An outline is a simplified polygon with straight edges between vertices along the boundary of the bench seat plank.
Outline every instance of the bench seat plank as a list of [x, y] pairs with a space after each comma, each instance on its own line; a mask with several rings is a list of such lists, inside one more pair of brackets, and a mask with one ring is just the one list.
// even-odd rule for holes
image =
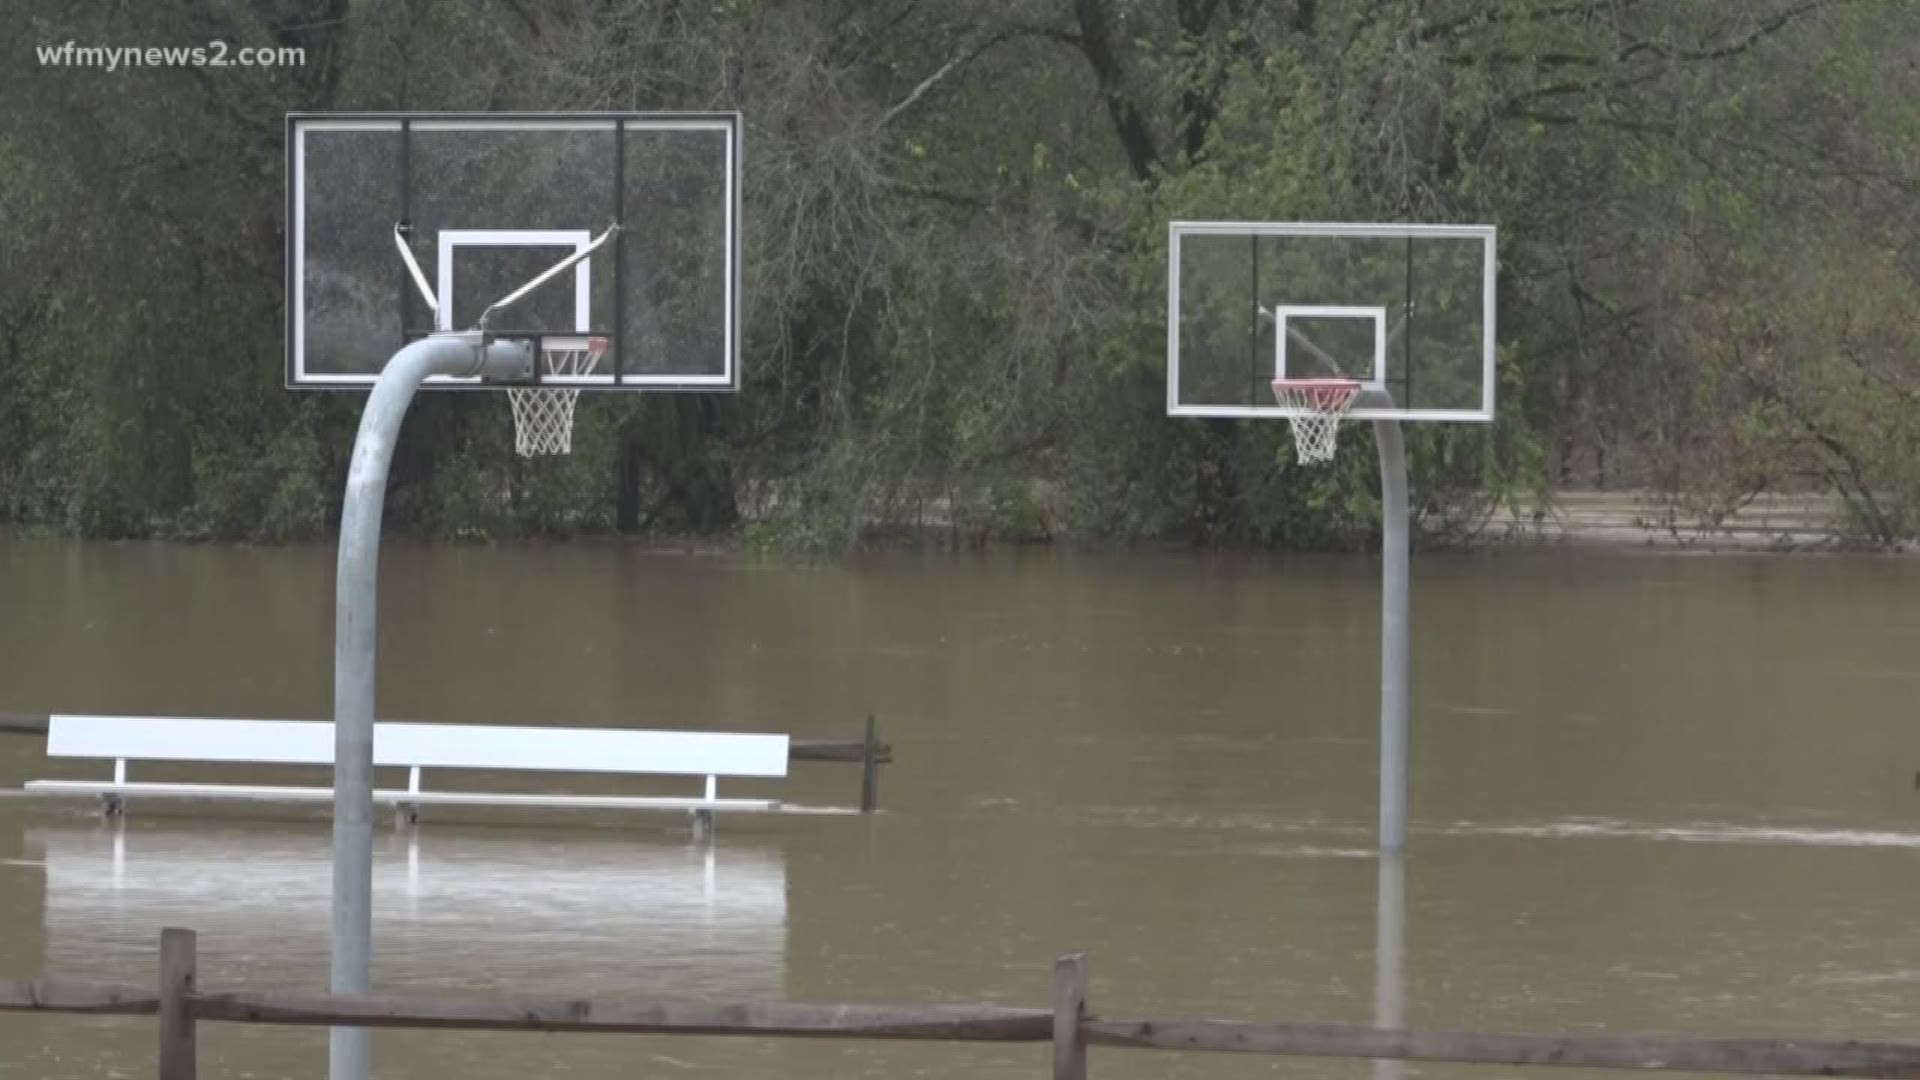
[[[788, 774], [789, 736], [782, 734], [703, 732], [605, 728], [559, 728], [380, 721], [374, 725], [373, 758], [379, 766], [777, 778]], [[332, 764], [335, 746], [332, 721], [54, 715], [49, 719], [48, 756], [157, 761], [305, 764]]]

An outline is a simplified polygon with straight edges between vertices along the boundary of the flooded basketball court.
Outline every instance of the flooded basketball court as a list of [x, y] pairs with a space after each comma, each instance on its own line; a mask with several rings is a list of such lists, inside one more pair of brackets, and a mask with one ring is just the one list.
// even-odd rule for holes
[[[782, 731], [806, 738], [853, 738], [870, 710], [895, 749], [875, 818], [724, 819], [708, 845], [673, 817], [535, 816], [478, 824], [451, 812], [375, 836], [375, 984], [388, 991], [822, 1001], [1046, 1003], [1056, 954], [1090, 953], [1094, 1011], [1114, 1015], [1310, 1019], [1525, 1031], [1909, 1037], [1920, 1012], [1920, 936], [1910, 912], [1920, 880], [1920, 751], [1910, 705], [1920, 685], [1920, 562], [1901, 558], [1652, 555], [1568, 550], [1417, 556], [1414, 562], [1411, 811], [1402, 926], [1383, 936], [1373, 831], [1378, 572], [1367, 558], [898, 554], [819, 566], [598, 545], [457, 547], [390, 544], [382, 561], [381, 715], [424, 720]], [[0, 538], [0, 710], [324, 718], [331, 702], [332, 550], [82, 543]], [[43, 973], [151, 982], [161, 926], [198, 929], [202, 985], [317, 989], [325, 985], [329, 831], [322, 817], [296, 810], [202, 813], [137, 805], [123, 826], [71, 806], [0, 801], [0, 978]], [[376, 1033], [377, 1076], [1026, 1077], [1042, 1074], [1048, 1049], [648, 1037]], [[151, 1020], [0, 1016], [0, 1076], [90, 1078], [149, 1073]], [[200, 1033], [205, 1076], [319, 1076], [324, 1031], [208, 1025]], [[1104, 1077], [1363, 1076], [1367, 1063], [1094, 1052]], [[38, 739], [0, 736], [0, 786], [87, 772], [85, 763], [46, 764]], [[782, 792], [803, 802], [851, 802], [858, 769], [800, 762]], [[1484, 1076], [1497, 1070], [1406, 1066], [1402, 1076]]]

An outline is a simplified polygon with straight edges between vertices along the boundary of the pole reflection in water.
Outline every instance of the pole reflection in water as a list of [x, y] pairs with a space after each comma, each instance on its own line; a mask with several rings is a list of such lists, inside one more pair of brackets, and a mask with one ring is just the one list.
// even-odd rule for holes
[[[1379, 857], [1376, 926], [1374, 1027], [1384, 1029], [1400, 1029], [1404, 1027], [1405, 872], [1403, 855], [1382, 853]], [[1373, 1063], [1373, 1077], [1377, 1080], [1397, 1080], [1402, 1074], [1403, 1062], [1382, 1060]]]
[[[553, 831], [474, 830], [398, 831], [377, 839], [374, 864], [375, 930], [380, 946], [375, 978], [377, 987], [439, 987], [745, 1000], [786, 998], [787, 884], [783, 852], [749, 836], [693, 844], [672, 838], [607, 840]], [[25, 846], [45, 861], [45, 968], [82, 977], [119, 977], [145, 966], [161, 927], [184, 926], [198, 930], [209, 973], [236, 984], [316, 987], [325, 981], [329, 853], [326, 835], [309, 827], [275, 829], [181, 824], [120, 825], [30, 829]]]

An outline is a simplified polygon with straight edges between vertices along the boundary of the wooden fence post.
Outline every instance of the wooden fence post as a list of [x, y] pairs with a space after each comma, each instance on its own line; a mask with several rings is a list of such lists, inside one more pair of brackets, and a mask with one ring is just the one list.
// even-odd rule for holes
[[873, 812], [877, 807], [878, 742], [875, 716], [870, 711], [867, 715], [862, 753], [862, 783], [860, 801], [860, 810], [863, 814]]
[[196, 970], [196, 933], [189, 929], [168, 928], [161, 931], [160, 950], [158, 1022], [159, 1036], [158, 1080], [196, 1080], [197, 1060], [194, 1017], [189, 996], [194, 990]]
[[1081, 1022], [1085, 1018], [1087, 983], [1086, 960], [1084, 954], [1074, 954], [1057, 959], [1054, 966], [1053, 1073], [1054, 1080], [1087, 1080], [1086, 1044], [1081, 1029]]

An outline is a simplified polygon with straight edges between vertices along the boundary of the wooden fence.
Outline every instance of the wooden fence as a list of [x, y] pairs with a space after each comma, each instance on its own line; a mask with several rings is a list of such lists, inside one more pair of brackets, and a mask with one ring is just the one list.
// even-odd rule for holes
[[387, 995], [313, 995], [203, 990], [196, 982], [196, 937], [192, 930], [170, 929], [161, 932], [158, 987], [64, 980], [0, 981], [0, 1010], [157, 1017], [159, 1080], [195, 1080], [195, 1027], [201, 1021], [288, 1025], [661, 1034], [1052, 1044], [1054, 1080], [1086, 1080], [1089, 1047], [1205, 1051], [1339, 1058], [1777, 1075], [1920, 1078], [1920, 1044], [1784, 1039], [1702, 1039], [1617, 1035], [1557, 1036], [1376, 1029], [1350, 1025], [1229, 1021], [1110, 1019], [1088, 1013], [1086, 959], [1073, 955], [1056, 960], [1051, 1009], [994, 1006], [650, 1003], [549, 999], [473, 999]]

